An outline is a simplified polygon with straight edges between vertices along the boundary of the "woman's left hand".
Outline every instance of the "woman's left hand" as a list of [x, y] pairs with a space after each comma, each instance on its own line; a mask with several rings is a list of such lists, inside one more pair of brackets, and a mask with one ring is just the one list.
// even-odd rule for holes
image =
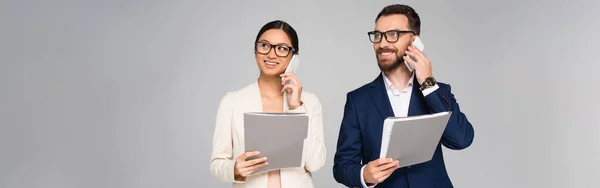
[[283, 87], [281, 92], [287, 91], [288, 92], [287, 99], [283, 100], [287, 100], [289, 109], [293, 110], [301, 106], [302, 105], [301, 96], [303, 86], [297, 77], [294, 72], [294, 70], [293, 70], [289, 73], [284, 73], [280, 75], [283, 79], [282, 83]]

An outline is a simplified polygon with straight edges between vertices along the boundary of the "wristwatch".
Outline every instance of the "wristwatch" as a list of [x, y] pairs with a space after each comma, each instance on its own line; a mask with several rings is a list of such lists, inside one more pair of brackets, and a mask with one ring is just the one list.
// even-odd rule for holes
[[432, 77], [428, 77], [421, 85], [419, 89], [422, 91], [428, 88], [435, 86], [437, 84], [436, 80]]

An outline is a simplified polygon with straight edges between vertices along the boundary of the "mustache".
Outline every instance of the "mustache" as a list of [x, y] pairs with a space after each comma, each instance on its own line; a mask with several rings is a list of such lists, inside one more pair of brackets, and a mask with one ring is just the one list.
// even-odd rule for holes
[[390, 52], [396, 53], [398, 50], [394, 48], [379, 48], [377, 51], [377, 53], [381, 53]]

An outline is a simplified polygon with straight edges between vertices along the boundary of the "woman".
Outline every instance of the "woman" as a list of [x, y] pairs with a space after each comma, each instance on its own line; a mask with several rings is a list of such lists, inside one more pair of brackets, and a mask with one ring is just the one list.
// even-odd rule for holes
[[[211, 173], [220, 180], [226, 182], [233, 182], [233, 187], [313, 187], [311, 173], [321, 168], [324, 164], [326, 154], [323, 135], [322, 110], [320, 102], [314, 94], [304, 91], [301, 83], [293, 71], [289, 73], [284, 73], [293, 55], [299, 52], [297, 32], [286, 22], [277, 20], [270, 22], [263, 26], [256, 37], [254, 50], [256, 62], [260, 70], [260, 75], [257, 81], [239, 90], [227, 93], [221, 100], [216, 119], [216, 124], [213, 141], [213, 148], [211, 160]], [[310, 121], [308, 128], [306, 151], [304, 155], [304, 168], [275, 170], [265, 173], [249, 176], [253, 172], [269, 164], [264, 157], [246, 161], [246, 158], [258, 155], [258, 151], [245, 152], [244, 143], [244, 135], [243, 112], [300, 112], [307, 113]], [[285, 90], [288, 94], [285, 100], [283, 94]]]

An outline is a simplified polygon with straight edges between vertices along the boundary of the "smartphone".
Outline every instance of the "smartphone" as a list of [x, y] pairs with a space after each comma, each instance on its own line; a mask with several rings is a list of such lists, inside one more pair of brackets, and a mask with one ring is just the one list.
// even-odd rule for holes
[[285, 73], [288, 73], [292, 71], [290, 70], [292, 70], [296, 71], [299, 64], [299, 56], [297, 55], [293, 55], [293, 56], [285, 71]]
[[[297, 55], [293, 55], [292, 58], [285, 71], [285, 73], [288, 73], [292, 71], [293, 69], [295, 73], [299, 65], [299, 56]], [[283, 77], [282, 80], [283, 82]]]
[[[422, 51], [424, 50], [424, 45], [421, 40], [420, 37], [416, 37], [412, 44], [418, 49]], [[410, 64], [405, 61], [405, 65], [407, 66], [408, 70], [412, 72], [413, 70], [414, 72], [414, 69]], [[415, 60], [415, 58], [408, 56], [411, 58], [414, 60]]]
[[[292, 58], [285, 71], [285, 73], [290, 73], [293, 69], [296, 74], [297, 70], [297, 69], [299, 65], [299, 56], [296, 54], [295, 53], [292, 57]], [[287, 91], [288, 90], [284, 91], [284, 99], [283, 101], [284, 105], [284, 112], [286, 111], [285, 108], [287, 105]], [[289, 84], [290, 81], [289, 81], [284, 84]], [[282, 78], [282, 82], [283, 80], [285, 78]]]

